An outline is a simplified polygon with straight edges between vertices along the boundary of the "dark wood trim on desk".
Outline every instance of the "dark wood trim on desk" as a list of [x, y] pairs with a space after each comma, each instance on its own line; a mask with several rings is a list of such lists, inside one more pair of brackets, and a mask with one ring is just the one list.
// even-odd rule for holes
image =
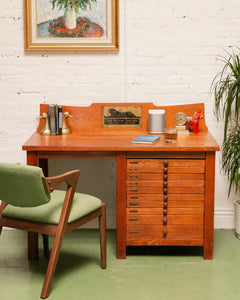
[[117, 154], [117, 152], [105, 151], [107, 152], [101, 151], [85, 151], [87, 152], [81, 151], [39, 151], [38, 153], [37, 151], [37, 156], [39, 159], [48, 158], [46, 159], [55, 158], [70, 158], [74, 159], [83, 158], [116, 158]]

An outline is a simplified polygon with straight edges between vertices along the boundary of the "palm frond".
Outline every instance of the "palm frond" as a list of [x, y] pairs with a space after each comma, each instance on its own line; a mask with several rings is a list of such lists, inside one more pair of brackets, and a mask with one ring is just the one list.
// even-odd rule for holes
[[226, 137], [228, 128], [230, 123], [232, 119], [232, 111], [234, 111], [234, 118], [238, 120], [240, 113], [240, 60], [238, 55], [234, 53], [228, 53], [227, 51], [228, 58], [220, 56], [218, 59], [223, 63], [223, 68], [214, 78], [211, 85], [211, 90], [214, 94], [215, 106], [214, 112], [216, 116], [217, 120], [224, 118], [224, 140]]
[[237, 193], [240, 187], [240, 126], [238, 122], [236, 122], [234, 126], [230, 129], [226, 138], [222, 146], [222, 166], [224, 173], [228, 176], [229, 184], [229, 188], [228, 195], [230, 195], [230, 192], [233, 187], [235, 187], [235, 192]]

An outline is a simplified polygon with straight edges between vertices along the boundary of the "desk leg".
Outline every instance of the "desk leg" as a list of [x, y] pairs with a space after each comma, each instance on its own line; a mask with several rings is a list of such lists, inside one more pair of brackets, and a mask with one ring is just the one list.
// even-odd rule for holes
[[120, 259], [125, 259], [126, 257], [126, 153], [118, 153], [117, 156], [117, 258]]
[[[28, 258], [31, 260], [38, 259], [38, 234], [36, 233], [28, 232]], [[37, 156], [36, 152], [31, 151], [27, 151], [27, 165], [36, 166], [37, 166]]]
[[34, 260], [38, 259], [39, 255], [38, 248], [38, 233], [28, 232], [28, 259], [30, 260]]
[[213, 255], [214, 230], [214, 201], [215, 179], [215, 152], [207, 152], [206, 155], [206, 163], [205, 186], [205, 214], [204, 219], [205, 217], [204, 224], [204, 259], [212, 259]]
[[27, 151], [27, 165], [36, 166], [37, 166], [37, 156], [36, 152], [31, 151]]

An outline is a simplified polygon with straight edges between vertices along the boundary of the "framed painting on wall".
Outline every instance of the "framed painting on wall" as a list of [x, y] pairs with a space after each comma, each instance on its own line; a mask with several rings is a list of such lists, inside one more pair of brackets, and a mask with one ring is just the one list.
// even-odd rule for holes
[[25, 49], [28, 50], [118, 50], [118, 0], [24, 0], [25, 16]]

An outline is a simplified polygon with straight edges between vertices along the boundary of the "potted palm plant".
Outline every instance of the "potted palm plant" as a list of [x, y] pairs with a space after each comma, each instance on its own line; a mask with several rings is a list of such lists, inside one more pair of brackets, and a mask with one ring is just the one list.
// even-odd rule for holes
[[[236, 196], [240, 190], [240, 126], [239, 122], [240, 116], [240, 62], [239, 55], [234, 52], [231, 53], [227, 53], [227, 58], [221, 57], [220, 59], [223, 64], [223, 68], [216, 76], [213, 80], [211, 87], [214, 94], [215, 106], [215, 113], [218, 120], [223, 119], [224, 123], [224, 132], [221, 155], [222, 157], [222, 167], [224, 174], [228, 176], [229, 183], [228, 198], [232, 189], [234, 189]], [[238, 238], [240, 238], [240, 200], [236, 200], [234, 203], [235, 211], [235, 231]]]
[[65, 25], [66, 29], [75, 29], [77, 25], [76, 17], [76, 13], [78, 13], [80, 9], [82, 10], [86, 10], [89, 6], [91, 9], [91, 2], [97, 2], [97, 0], [50, 0], [52, 4], [53, 10], [56, 6], [59, 10], [64, 9], [65, 11]]

